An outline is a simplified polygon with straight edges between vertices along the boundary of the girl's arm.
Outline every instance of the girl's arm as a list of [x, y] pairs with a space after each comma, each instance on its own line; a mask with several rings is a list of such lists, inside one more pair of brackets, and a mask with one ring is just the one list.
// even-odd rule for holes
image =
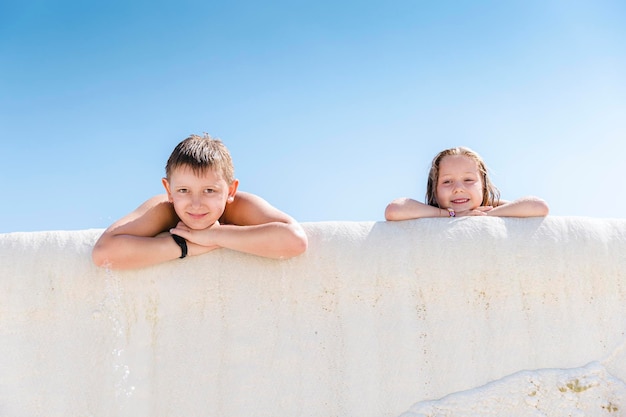
[[541, 217], [549, 215], [549, 206], [545, 201], [537, 197], [532, 196], [528, 196], [509, 202], [503, 202], [489, 211], [484, 213], [489, 216], [508, 217]]
[[428, 217], [448, 217], [449, 213], [448, 210], [442, 209], [422, 203], [418, 201], [408, 198], [400, 198], [392, 201], [385, 209], [385, 219], [389, 221], [396, 221], [414, 219]]
[[243, 192], [237, 192], [235, 199], [232, 203], [228, 204], [220, 222], [205, 230], [191, 230], [181, 223], [170, 231], [193, 243], [204, 246], [226, 248], [265, 257], [282, 259], [297, 256], [306, 250], [308, 243], [307, 237], [301, 225], [291, 217], [271, 205], [263, 199], [255, 195]]
[[[480, 216], [485, 215], [503, 217], [539, 217], [548, 215], [549, 211], [549, 207], [545, 201], [537, 197], [529, 196], [511, 202], [501, 201], [500, 205], [496, 207], [479, 207], [473, 210], [464, 212], [457, 212], [456, 216], [460, 217], [465, 216]], [[386, 220], [395, 221], [421, 218], [428, 217], [446, 217], [450, 216], [447, 210], [428, 205], [409, 198], [400, 198], [393, 201], [386, 207], [385, 215]]]

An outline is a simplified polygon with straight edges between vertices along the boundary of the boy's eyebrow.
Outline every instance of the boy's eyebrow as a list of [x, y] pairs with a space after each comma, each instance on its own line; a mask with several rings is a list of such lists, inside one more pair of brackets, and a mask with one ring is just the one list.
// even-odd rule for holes
[[[216, 184], [205, 184], [198, 186], [198, 188], [221, 188], [220, 185]], [[174, 187], [179, 188], [193, 188], [192, 186], [183, 184], [178, 184]]]

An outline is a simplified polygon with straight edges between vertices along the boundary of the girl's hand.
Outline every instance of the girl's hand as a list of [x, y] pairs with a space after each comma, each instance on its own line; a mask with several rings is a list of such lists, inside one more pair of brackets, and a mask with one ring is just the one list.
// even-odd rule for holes
[[486, 213], [490, 211], [494, 208], [491, 206], [480, 206], [476, 208], [471, 210], [467, 210], [459, 212], [455, 212], [457, 217], [470, 216], [484, 216], [488, 214]]

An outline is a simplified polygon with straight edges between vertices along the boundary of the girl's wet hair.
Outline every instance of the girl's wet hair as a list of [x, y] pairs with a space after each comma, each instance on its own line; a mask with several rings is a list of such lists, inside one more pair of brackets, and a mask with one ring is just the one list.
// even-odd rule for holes
[[234, 180], [234, 168], [231, 156], [228, 150], [222, 141], [205, 133], [203, 136], [195, 135], [190, 136], [178, 144], [170, 156], [165, 167], [166, 176], [169, 180], [173, 171], [182, 166], [187, 166], [191, 168], [196, 175], [201, 175], [208, 170], [215, 170], [223, 175], [224, 180], [230, 185]]
[[452, 155], [462, 155], [473, 159], [476, 163], [481, 176], [483, 187], [483, 198], [481, 206], [498, 206], [500, 198], [500, 193], [496, 186], [489, 179], [487, 166], [481, 156], [476, 152], [466, 147], [454, 147], [442, 151], [437, 154], [432, 161], [428, 177], [426, 196], [426, 204], [439, 208], [436, 197], [436, 192], [439, 175], [439, 169], [441, 161], [445, 156]]

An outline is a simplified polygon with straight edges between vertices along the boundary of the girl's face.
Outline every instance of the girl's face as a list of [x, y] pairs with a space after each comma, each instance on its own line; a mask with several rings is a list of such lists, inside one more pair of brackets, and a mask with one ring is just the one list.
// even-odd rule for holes
[[163, 178], [163, 184], [166, 189], [168, 197], [181, 221], [191, 229], [200, 230], [211, 226], [221, 217], [227, 204], [233, 201], [238, 185], [237, 179], [229, 186], [221, 174], [215, 170], [209, 169], [201, 175], [196, 174], [189, 166], [182, 166], [173, 170], [169, 179]]
[[465, 155], [447, 155], [442, 158], [439, 165], [439, 174], [436, 189], [436, 196], [437, 202], [441, 208], [451, 208], [457, 211], [462, 211], [475, 209], [481, 205], [483, 200], [483, 185], [482, 178], [477, 164], [475, 160]]

